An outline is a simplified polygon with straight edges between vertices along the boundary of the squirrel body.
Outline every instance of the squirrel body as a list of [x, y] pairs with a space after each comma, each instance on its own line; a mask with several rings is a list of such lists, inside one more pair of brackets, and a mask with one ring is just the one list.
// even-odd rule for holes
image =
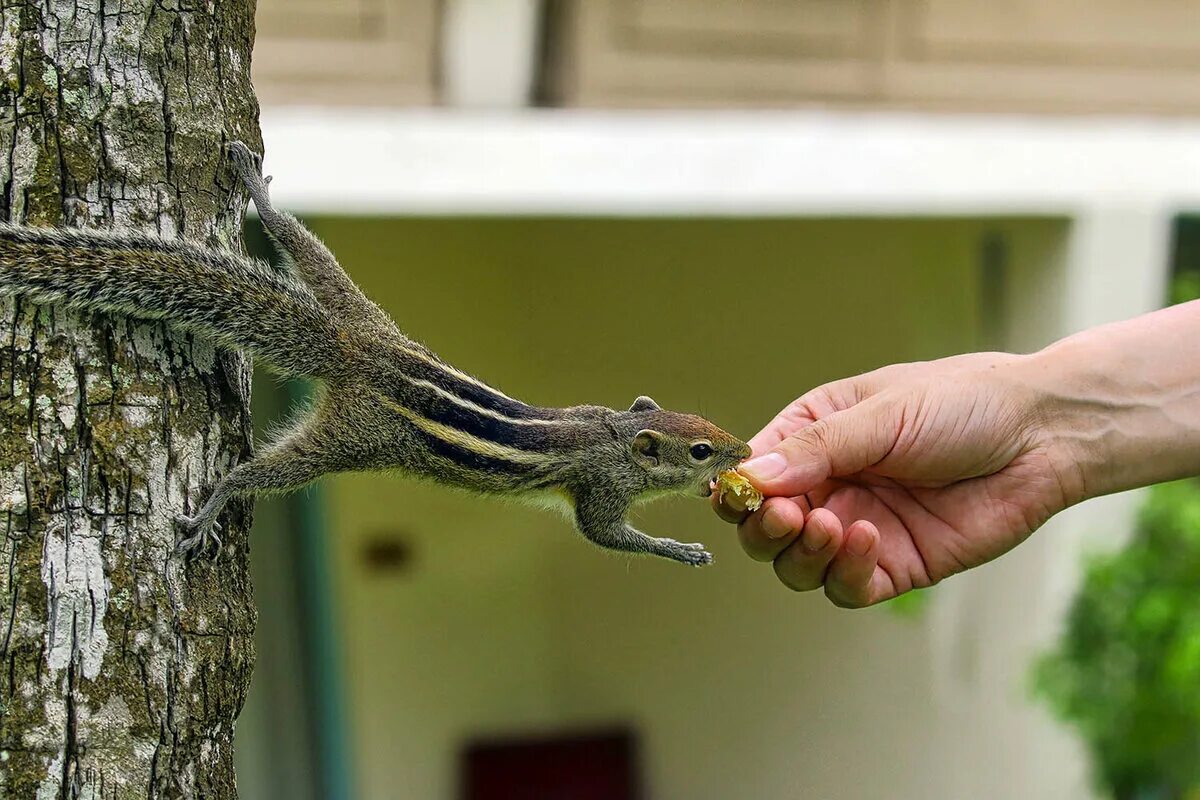
[[230, 497], [299, 488], [332, 471], [395, 469], [473, 491], [506, 495], [567, 510], [581, 533], [598, 545], [620, 551], [653, 554], [696, 566], [712, 561], [701, 545], [650, 537], [624, 520], [633, 502], [662, 493], [708, 495], [713, 478], [750, 455], [748, 446], [701, 417], [664, 410], [647, 397], [639, 397], [626, 412], [599, 406], [539, 407], [520, 402], [451, 365], [408, 336], [353, 283], [327, 248], [296, 219], [272, 206], [258, 156], [236, 141], [227, 148], [231, 166], [250, 194], [262, 223], [286, 261], [283, 270], [225, 251], [145, 235], [0, 224], [0, 294], [20, 295], [30, 300], [166, 321], [210, 337], [221, 346], [246, 350], [282, 373], [318, 379], [324, 383], [310, 411], [251, 458], [232, 469], [216, 486], [194, 516], [176, 518], [184, 534], [178, 548], [189, 555], [206, 550], [217, 537], [219, 515]]

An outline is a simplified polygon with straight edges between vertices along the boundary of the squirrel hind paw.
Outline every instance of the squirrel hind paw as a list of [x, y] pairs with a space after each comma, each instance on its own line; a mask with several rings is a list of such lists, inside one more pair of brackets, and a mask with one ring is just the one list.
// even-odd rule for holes
[[176, 554], [185, 560], [189, 561], [205, 556], [214, 559], [221, 552], [222, 542], [218, 532], [222, 529], [218, 523], [203, 524], [197, 519], [178, 514], [175, 518], [176, 526], [183, 532], [189, 534], [178, 540], [175, 549]]

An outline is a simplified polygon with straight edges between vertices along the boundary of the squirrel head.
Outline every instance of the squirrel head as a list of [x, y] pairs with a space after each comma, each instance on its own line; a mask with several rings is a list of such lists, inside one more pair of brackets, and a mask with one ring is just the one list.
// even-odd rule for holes
[[707, 496], [711, 491], [711, 483], [720, 472], [731, 469], [752, 454], [749, 446], [702, 417], [664, 410], [648, 396], [638, 397], [628, 411], [617, 413], [616, 429], [626, 443], [628, 458], [646, 474], [650, 489]]

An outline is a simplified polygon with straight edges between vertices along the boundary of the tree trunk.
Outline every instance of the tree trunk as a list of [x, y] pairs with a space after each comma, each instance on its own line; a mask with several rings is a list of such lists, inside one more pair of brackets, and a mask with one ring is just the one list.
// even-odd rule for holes
[[[249, 451], [247, 361], [169, 327], [0, 299], [0, 701], [0, 798], [236, 797], [232, 755], [233, 727], [251, 677], [254, 613], [247, 567], [248, 506], [233, 504], [224, 521], [224, 548], [217, 560], [183, 564], [174, 555], [173, 514], [193, 510], [203, 491]], [[257, 108], [249, 78], [254, 0], [6, 0], [0, 9], [0, 172], [3, 177], [0, 217], [21, 223], [139, 230], [234, 248], [239, 240], [245, 197], [225, 167], [221, 147], [230, 138], [258, 143]]]

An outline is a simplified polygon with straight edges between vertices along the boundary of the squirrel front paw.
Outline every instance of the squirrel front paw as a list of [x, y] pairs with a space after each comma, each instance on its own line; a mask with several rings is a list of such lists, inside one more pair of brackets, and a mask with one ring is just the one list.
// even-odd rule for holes
[[659, 539], [658, 541], [661, 546], [660, 555], [690, 566], [705, 566], [713, 563], [713, 556], [699, 543], [683, 543], [670, 539]]
[[192, 560], [206, 554], [211, 558], [215, 558], [220, 551], [222, 543], [218, 533], [221, 529], [220, 524], [215, 522], [205, 522], [197, 517], [189, 517], [185, 515], [176, 515], [175, 524], [184, 535], [176, 544], [176, 554], [187, 560]]

